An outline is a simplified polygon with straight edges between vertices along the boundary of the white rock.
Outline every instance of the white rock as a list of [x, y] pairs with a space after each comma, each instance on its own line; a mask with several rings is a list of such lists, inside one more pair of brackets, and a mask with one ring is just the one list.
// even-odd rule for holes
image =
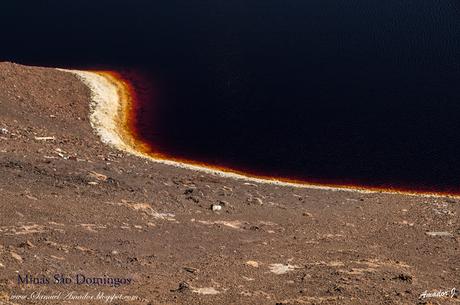
[[23, 262], [23, 258], [21, 256], [14, 252], [10, 251], [11, 256], [19, 262], [21, 263]]
[[299, 266], [287, 264], [271, 264], [269, 267], [270, 271], [273, 273], [280, 275], [280, 274], [284, 274], [288, 272], [299, 268]]
[[212, 287], [206, 287], [204, 288], [194, 288], [193, 291], [195, 293], [206, 295], [215, 295], [221, 293], [214, 288]]
[[215, 204], [213, 205], [212, 206], [212, 211], [218, 211], [222, 210], [222, 206], [220, 205]]
[[427, 235], [432, 236], [439, 237], [437, 236], [442, 237], [454, 237], [452, 233], [448, 232], [426, 232]]
[[247, 260], [246, 265], [247, 265], [251, 266], [255, 268], [258, 268], [259, 267], [259, 263], [256, 261], [250, 261], [252, 260], [248, 261]]

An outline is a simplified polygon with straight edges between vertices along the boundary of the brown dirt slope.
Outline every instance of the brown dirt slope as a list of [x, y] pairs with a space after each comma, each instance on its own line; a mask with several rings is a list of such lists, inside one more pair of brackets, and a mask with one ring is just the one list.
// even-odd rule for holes
[[[51, 69], [25, 67], [9, 63], [0, 63], [0, 304], [108, 304], [96, 297], [98, 293], [121, 295], [124, 299], [112, 300], [111, 304], [428, 304], [459, 304], [459, 298], [441, 297], [418, 299], [421, 293], [460, 288], [460, 243], [459, 200], [450, 198], [432, 198], [303, 189], [249, 183], [162, 165], [127, 155], [103, 145], [92, 131], [88, 121], [89, 90], [72, 75]], [[76, 284], [76, 274], [92, 277], [130, 278], [133, 282], [119, 287]], [[23, 277], [28, 274], [39, 279], [51, 279], [51, 283], [18, 284], [18, 274]], [[54, 284], [54, 274], [69, 277], [73, 283]], [[44, 300], [45, 296], [60, 293], [59, 300]], [[212, 211], [211, 205], [219, 205], [222, 210]], [[82, 299], [85, 294], [93, 299]]]

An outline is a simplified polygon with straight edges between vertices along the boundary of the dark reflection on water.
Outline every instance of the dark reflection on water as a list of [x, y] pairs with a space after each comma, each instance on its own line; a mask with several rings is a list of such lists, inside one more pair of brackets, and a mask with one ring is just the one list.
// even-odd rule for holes
[[146, 73], [155, 83], [155, 101], [143, 101], [143, 107], [138, 124], [143, 138], [159, 151], [176, 156], [263, 174], [334, 183], [355, 183], [377, 186], [393, 186], [439, 190], [460, 190], [460, 89], [460, 2], [453, 0], [393, 0], [383, 1], [351, 0], [223, 1], [35, 1], [30, 3], [0, 4], [1, 59], [23, 63], [55, 66], [129, 68]]

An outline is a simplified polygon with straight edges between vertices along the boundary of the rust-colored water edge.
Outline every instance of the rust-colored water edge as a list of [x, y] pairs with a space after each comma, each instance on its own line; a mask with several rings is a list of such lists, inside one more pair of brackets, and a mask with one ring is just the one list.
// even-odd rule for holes
[[439, 190], [432, 186], [406, 186], [402, 185], [382, 186], [374, 186], [367, 182], [356, 181], [346, 182], [314, 178], [308, 179], [298, 179], [294, 178], [268, 175], [249, 169], [240, 169], [208, 163], [181, 157], [159, 151], [152, 143], [147, 143], [141, 135], [142, 124], [139, 117], [145, 109], [141, 106], [146, 103], [153, 104], [155, 93], [146, 80], [139, 74], [131, 72], [101, 71], [62, 70], [74, 74], [82, 80], [91, 90], [92, 98], [90, 120], [93, 127], [101, 138], [103, 142], [123, 151], [161, 163], [175, 166], [258, 183], [267, 183], [292, 187], [349, 191], [365, 193], [388, 193], [432, 197], [458, 197], [460, 192], [453, 190]]

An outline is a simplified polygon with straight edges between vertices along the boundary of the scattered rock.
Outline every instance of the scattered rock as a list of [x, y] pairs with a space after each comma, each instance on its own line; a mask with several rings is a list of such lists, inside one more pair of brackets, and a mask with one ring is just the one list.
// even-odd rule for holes
[[35, 140], [40, 141], [44, 141], [55, 140], [55, 137], [53, 136], [46, 136], [42, 137], [35, 137]]
[[248, 204], [252, 204], [254, 203], [259, 205], [263, 205], [264, 204], [261, 198], [250, 196], [247, 200]]
[[343, 293], [345, 291], [344, 287], [337, 285], [335, 285], [331, 288], [333, 289], [328, 289], [328, 292], [333, 293], [337, 292], [338, 293]]
[[[242, 223], [241, 222], [236, 220], [234, 221], [216, 221], [212, 222], [208, 221], [197, 220], [197, 222], [202, 224], [209, 225], [221, 225], [232, 228], [233, 229], [241, 229], [242, 225]], [[196, 220], [191, 220], [194, 221]]]
[[194, 202], [195, 203], [199, 203], [199, 199], [195, 196], [187, 196], [186, 199]]
[[99, 232], [95, 229], [105, 229], [106, 227], [102, 225], [94, 224], [80, 224], [80, 226], [87, 230], [91, 232], [95, 233]]
[[194, 274], [198, 272], [199, 270], [199, 269], [191, 267], [184, 267], [183, 269], [186, 271]]
[[28, 240], [25, 242], [21, 242], [23, 243], [19, 244], [19, 247], [24, 248], [28, 247], [29, 248], [33, 248], [36, 246], [34, 245]]
[[434, 231], [432, 232], [426, 232], [426, 235], [434, 237], [454, 237], [452, 233], [444, 231], [440, 231], [438, 232]]
[[[171, 213], [162, 213], [158, 212], [152, 208], [149, 204], [145, 203], [131, 203], [126, 200], [122, 199], [120, 203], [116, 203], [108, 202], [109, 204], [119, 206], [124, 206], [139, 212], [141, 212], [156, 219], [166, 220], [171, 221], [176, 221], [175, 218], [175, 214]], [[155, 226], [154, 222], [149, 224], [149, 226]]]
[[411, 275], [401, 273], [401, 274], [397, 275], [399, 276], [393, 277], [393, 280], [398, 280], [411, 283], [413, 278], [412, 277]]
[[206, 295], [215, 295], [221, 293], [214, 288], [212, 287], [206, 287], [204, 288], [194, 288], [193, 291], [195, 293]]
[[76, 246], [75, 249], [83, 252], [94, 252], [94, 251], [88, 248], [80, 246]]
[[18, 254], [12, 251], [10, 253], [12, 257], [20, 263], [24, 262], [23, 261], [23, 258]]
[[185, 190], [184, 193], [185, 195], [189, 195], [193, 193], [195, 189], [193, 188], [189, 188]]
[[180, 282], [179, 285], [177, 289], [169, 290], [172, 292], [178, 292], [183, 293], [189, 291], [191, 288], [189, 284], [187, 282], [183, 281], [184, 282]]
[[50, 257], [57, 260], [63, 261], [66, 259], [64, 257], [52, 255]]
[[214, 212], [222, 210], [222, 206], [217, 204], [213, 204], [211, 207], [212, 211], [216, 211]]
[[100, 181], [107, 181], [108, 177], [108, 176], [98, 173], [94, 171], [89, 171], [89, 173], [88, 173], [90, 177], [94, 178]]
[[246, 265], [257, 268], [259, 267], [259, 263], [256, 261], [249, 260], [251, 261], [247, 261], [246, 264]]
[[223, 200], [219, 200], [219, 205], [224, 206], [222, 207], [226, 207], [230, 206], [230, 203], [226, 201]]
[[281, 264], [275, 263], [277, 264], [270, 264], [269, 268], [271, 272], [279, 275], [284, 274], [286, 273], [294, 270], [300, 268], [299, 266], [287, 264]]
[[69, 157], [65, 155], [66, 153], [65, 151], [59, 148], [56, 148], [55, 151], [56, 154], [63, 159], [67, 160]]

